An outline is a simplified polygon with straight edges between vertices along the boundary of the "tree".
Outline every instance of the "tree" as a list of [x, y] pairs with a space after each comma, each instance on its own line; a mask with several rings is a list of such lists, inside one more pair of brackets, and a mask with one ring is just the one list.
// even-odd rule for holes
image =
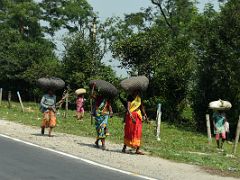
[[66, 39], [66, 50], [65, 55], [63, 59], [63, 64], [65, 77], [68, 83], [71, 84], [71, 88], [77, 88], [81, 87], [88, 86], [89, 81], [93, 79], [103, 79], [112, 82], [116, 81], [116, 76], [112, 69], [104, 65], [101, 61], [104, 54], [99, 43], [94, 41], [90, 38], [85, 38], [81, 33], [77, 33], [77, 34], [71, 37]]
[[150, 78], [150, 83], [149, 92], [146, 96], [151, 100], [147, 103], [151, 105], [160, 101], [163, 105], [165, 117], [163, 118], [173, 122], [180, 123], [181, 117], [181, 113], [184, 107], [188, 91], [192, 73], [194, 68], [195, 54], [191, 45], [193, 41], [191, 27], [197, 13], [196, 7], [189, 1], [165, 1], [165, 5], [162, 10], [169, 13], [164, 17], [158, 13], [154, 12], [150, 13], [148, 9], [141, 13], [131, 14], [125, 17], [125, 20], [120, 20], [114, 24], [114, 29], [109, 27], [108, 35], [112, 42], [110, 47], [115, 57], [119, 59], [123, 67], [125, 67], [137, 70], [139, 74], [144, 74]]
[[[99, 41], [99, 37], [90, 38], [92, 25], [91, 21], [95, 15], [92, 8], [86, 0], [69, 0], [65, 1], [61, 0], [54, 1], [44, 0], [40, 1], [28, 0], [24, 1], [8, 0], [0, 0], [0, 36], [1, 40], [0, 45], [0, 61], [2, 70], [0, 73], [1, 77], [0, 81], [6, 86], [6, 89], [19, 90], [32, 94], [34, 90], [36, 81], [39, 77], [46, 76], [56, 76], [61, 77], [69, 83], [73, 83], [72, 86], [77, 87], [87, 85], [90, 78], [103, 78], [109, 80], [116, 81], [115, 74], [110, 67], [105, 66], [101, 61], [103, 57], [105, 50]], [[52, 41], [46, 38], [46, 34], [54, 35], [57, 31], [62, 29], [68, 30], [70, 36], [66, 41], [66, 51], [62, 61], [57, 58], [54, 52], [55, 45]]]
[[43, 32], [41, 31], [41, 27], [39, 21], [41, 17], [41, 12], [40, 8], [37, 3], [36, 3], [32, 0], [23, 1], [7, 0], [2, 0], [1, 3], [0, 10], [0, 14], [1, 22], [0, 20], [1, 25], [12, 29], [18, 30], [21, 35], [26, 38], [31, 39], [35, 39], [42, 38], [43, 36]]
[[238, 76], [240, 72], [239, 46], [240, 44], [238, 27], [240, 27], [240, 20], [239, 22], [240, 15], [239, 11], [240, 5], [239, 1], [233, 0], [227, 2], [222, 8], [220, 13], [215, 12], [212, 5], [207, 6], [203, 15], [199, 18], [195, 27], [197, 36], [196, 37], [196, 50], [198, 55], [196, 80], [193, 97], [193, 105], [196, 121], [197, 121], [198, 129], [202, 130], [205, 129], [204, 118], [205, 120], [205, 113], [208, 112], [208, 103], [213, 100], [224, 99], [229, 100], [233, 105], [232, 110], [228, 112], [228, 118], [231, 124], [235, 126], [240, 106], [238, 101], [239, 97], [239, 93], [240, 81]]
[[43, 20], [49, 23], [50, 24], [44, 28], [52, 35], [58, 30], [62, 29], [66, 29], [70, 32], [74, 32], [81, 31], [82, 34], [85, 34], [87, 28], [87, 31], [90, 27], [91, 29], [89, 22], [92, 18], [94, 15], [92, 8], [86, 0], [59, 0], [55, 1], [49, 0], [43, 0], [40, 4], [40, 5], [43, 9]]
[[40, 24], [41, 14], [41, 10], [37, 3], [31, 0], [27, 1], [22, 1], [4, 0], [0, 2], [3, 4], [0, 8], [0, 39], [1, 37], [0, 48], [1, 52], [0, 55], [1, 73], [0, 71], [1, 78], [0, 80], [3, 85], [4, 83], [4, 88], [10, 90], [16, 90], [23, 91], [23, 95], [29, 96], [31, 97], [32, 93], [30, 90], [35, 84], [35, 80], [41, 75], [34, 73], [31, 69], [37, 65], [41, 65], [50, 60], [56, 64], [59, 63], [53, 52], [54, 48], [53, 44], [48, 40], [44, 38], [44, 33], [42, 28]]

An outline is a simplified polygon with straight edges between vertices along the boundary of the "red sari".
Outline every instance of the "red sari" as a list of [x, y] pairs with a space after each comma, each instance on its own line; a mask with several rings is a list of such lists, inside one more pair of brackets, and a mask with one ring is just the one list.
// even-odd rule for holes
[[129, 113], [126, 114], [126, 118], [124, 132], [124, 144], [130, 147], [135, 148], [140, 147], [141, 142], [142, 130], [142, 116], [140, 108], [141, 104], [141, 99], [138, 95], [131, 103], [130, 108], [130, 112], [131, 112], [133, 119], [137, 122], [133, 122], [132, 118], [131, 118]]

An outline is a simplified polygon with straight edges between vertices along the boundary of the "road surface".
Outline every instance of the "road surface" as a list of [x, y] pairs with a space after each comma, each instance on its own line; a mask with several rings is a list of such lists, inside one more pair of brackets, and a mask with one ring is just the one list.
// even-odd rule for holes
[[132, 176], [95, 166], [79, 160], [74, 159], [45, 150], [34, 147], [2, 137], [0, 137], [0, 180], [95, 180], [135, 180], [140, 178]]

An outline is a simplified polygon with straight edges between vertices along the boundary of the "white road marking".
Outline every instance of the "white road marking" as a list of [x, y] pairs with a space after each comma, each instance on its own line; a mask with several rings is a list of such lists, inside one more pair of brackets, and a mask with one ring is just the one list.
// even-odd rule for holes
[[79, 160], [95, 166], [96, 166], [110, 170], [118, 172], [132, 176], [137, 177], [144, 179], [151, 180], [157, 180], [157, 179], [141, 175], [130, 172], [123, 170], [122, 170], [105, 165], [100, 164], [96, 162], [82, 158], [66, 153], [49, 148], [45, 147], [32, 143], [15, 138], [8, 136], [9, 135], [0, 134], [0, 136], [5, 138], [13, 140], [27, 145], [35, 147], [52, 152], [65, 156], [70, 158]]

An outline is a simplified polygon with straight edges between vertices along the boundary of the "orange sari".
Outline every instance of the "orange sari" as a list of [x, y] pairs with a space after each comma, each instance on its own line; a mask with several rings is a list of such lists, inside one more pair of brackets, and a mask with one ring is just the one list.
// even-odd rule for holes
[[48, 110], [43, 113], [43, 118], [41, 127], [43, 128], [47, 128], [49, 127], [54, 128], [56, 125], [56, 113], [50, 110]]
[[124, 131], [124, 144], [130, 147], [135, 148], [140, 147], [141, 142], [142, 130], [142, 114], [140, 109], [141, 103], [141, 98], [138, 96], [131, 102], [130, 107], [130, 111], [133, 117], [136, 121], [135, 124], [129, 114], [128, 112], [126, 115], [126, 119]]

